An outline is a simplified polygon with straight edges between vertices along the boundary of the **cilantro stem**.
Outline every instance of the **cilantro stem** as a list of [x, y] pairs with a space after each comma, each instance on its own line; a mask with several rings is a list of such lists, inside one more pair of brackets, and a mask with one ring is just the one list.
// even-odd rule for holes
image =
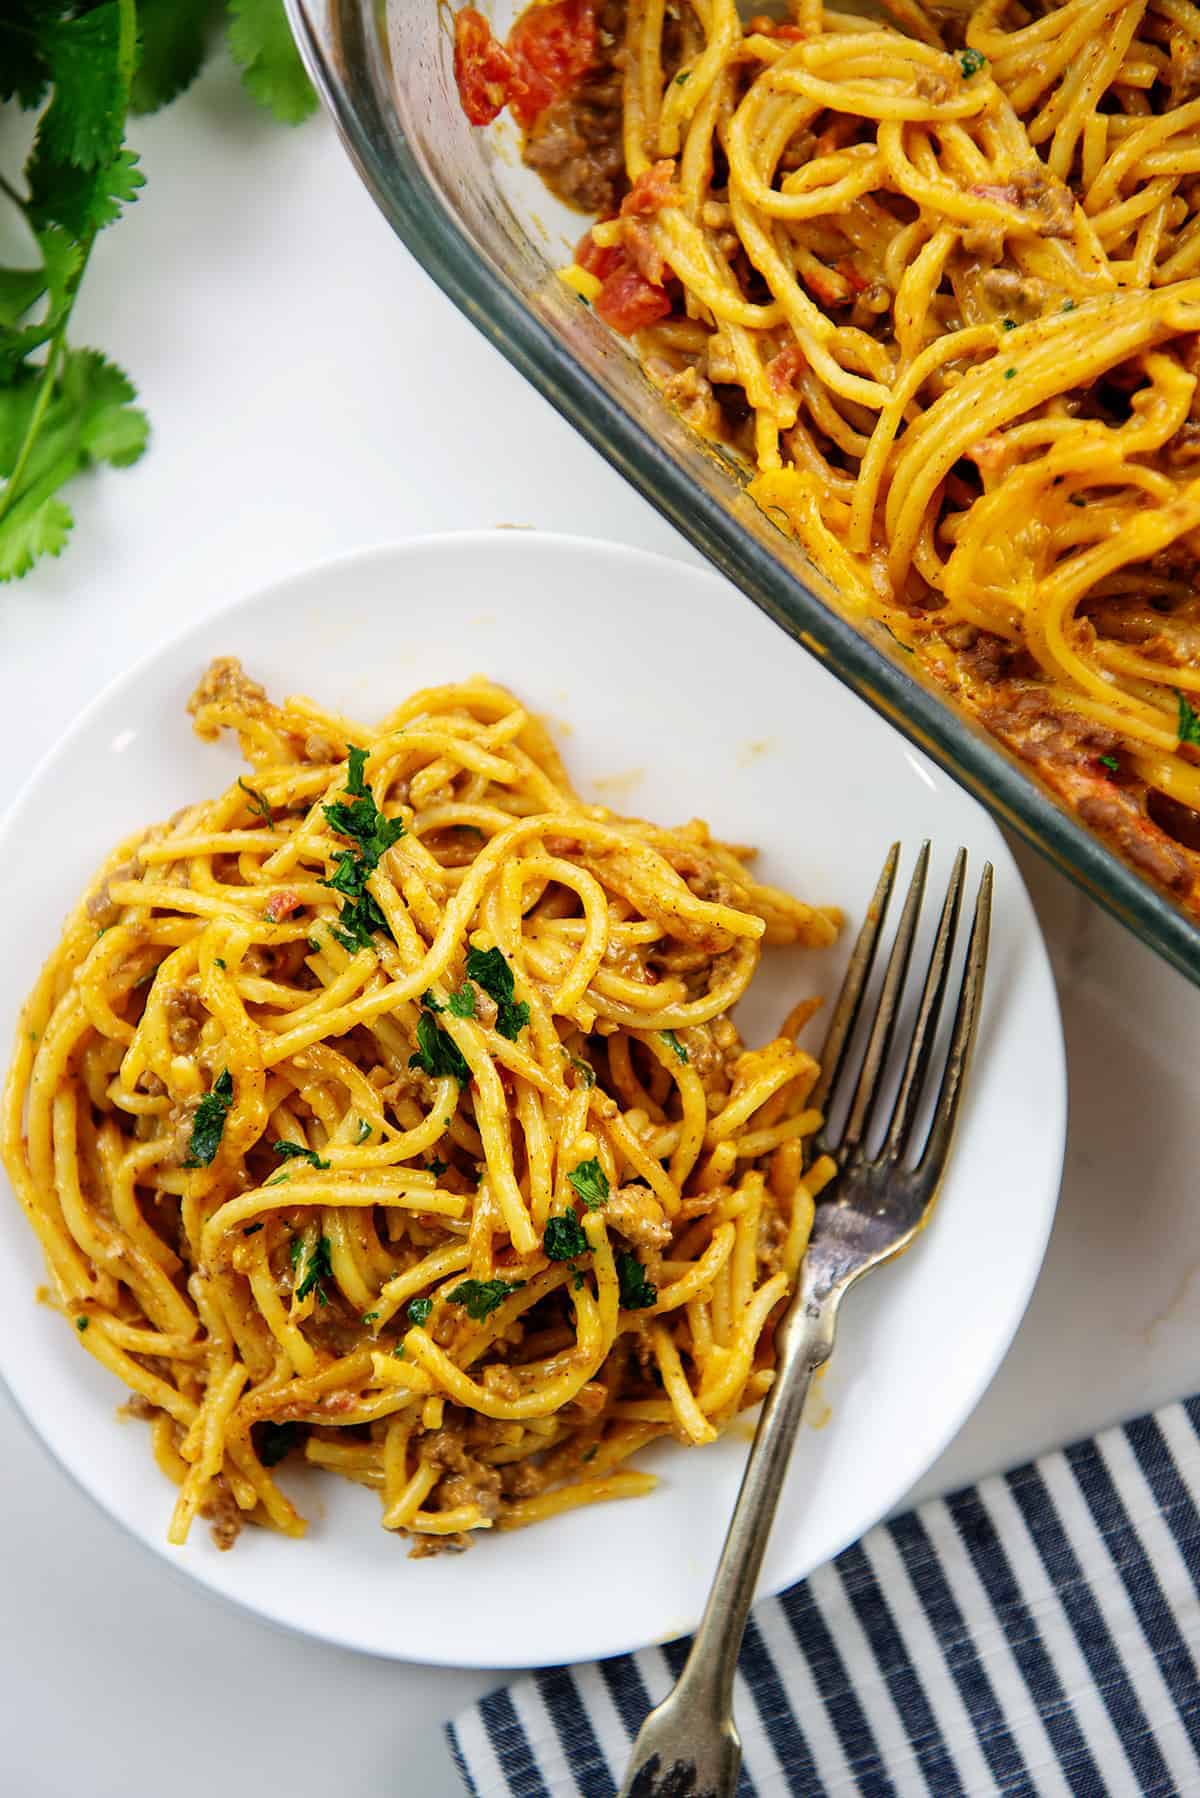
[[[60, 324], [49, 344], [37, 395], [15, 463], [0, 495], [0, 523], [4, 520], [12, 509], [20, 492], [21, 481], [33, 450], [52, 394], [59, 356], [64, 344], [67, 325], [77, 289], [77, 282]], [[79, 269], [82, 275], [91, 246], [90, 239]]]
[[[65, 345], [67, 329], [99, 228], [94, 225], [80, 241], [80, 261], [66, 289], [62, 313], [57, 328], [48, 345], [41, 379], [29, 421], [11, 471], [0, 494], [0, 524], [9, 515], [20, 496], [21, 483], [38, 438], [52, 394], [61, 354]], [[127, 96], [136, 67], [138, 48], [138, 26], [136, 0], [118, 0], [119, 35], [118, 57]], [[5, 191], [24, 212], [27, 206], [1, 176]]]
[[28, 208], [28, 203], [2, 173], [0, 173], [0, 192], [4, 193], [16, 207], [24, 213]]

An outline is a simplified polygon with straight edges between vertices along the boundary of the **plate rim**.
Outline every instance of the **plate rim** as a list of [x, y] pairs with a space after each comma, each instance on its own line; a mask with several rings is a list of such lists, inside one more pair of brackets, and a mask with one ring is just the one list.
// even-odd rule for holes
[[[327, 579], [371, 563], [388, 564], [416, 553], [452, 554], [487, 546], [503, 555], [557, 551], [655, 567], [685, 580], [696, 579], [744, 599], [737, 586], [710, 565], [580, 533], [504, 525], [422, 533], [368, 544], [318, 560], [292, 564], [276, 577], [222, 601], [218, 606], [156, 640], [133, 662], [103, 685], [41, 756], [0, 815], [0, 850], [31, 794], [103, 710], [126, 689], [133, 689], [159, 663], [220, 628], [223, 619], [277, 598], [290, 587]], [[869, 1525], [850, 1528], [827, 1557], [798, 1576], [760, 1575], [754, 1599], [756, 1604], [804, 1580], [898, 1511], [903, 1499], [930, 1470], [973, 1415], [1011, 1349], [1038, 1284], [1057, 1212], [1065, 1158], [1070, 1079], [1061, 1010], [1044, 934], [1009, 845], [1004, 844], [1037, 926], [1025, 952], [1034, 956], [1051, 1002], [1054, 1030], [1045, 1047], [1058, 1075], [1045, 1099], [1048, 1139], [1053, 1145], [1053, 1192], [1039, 1207], [1037, 1232], [1025, 1236], [1027, 1270], [1022, 1296], [971, 1383], [971, 1396], [933, 1437], [933, 1447], [920, 1471], [897, 1492], [888, 1486], [886, 1502]], [[211, 1579], [207, 1563], [178, 1559], [165, 1537], [150, 1538], [60, 1453], [38, 1424], [15, 1387], [0, 1356], [0, 1384], [33, 1439], [79, 1491], [135, 1543], [193, 1589], [283, 1631], [341, 1649], [399, 1663], [459, 1670], [523, 1670], [551, 1664], [525, 1650], [502, 1663], [472, 1654], [469, 1647], [412, 1654], [402, 1645], [367, 1644], [337, 1626], [282, 1615], [267, 1598], [227, 1589]], [[676, 1639], [696, 1625], [643, 1639], [642, 1634], [558, 1658], [575, 1662], [615, 1656]], [[969, 789], [939, 770], [999, 833], [999, 824]], [[0, 1187], [15, 1205], [5, 1171], [0, 1167]], [[784, 641], [795, 642], [773, 619]], [[880, 717], [881, 727], [897, 729]]]

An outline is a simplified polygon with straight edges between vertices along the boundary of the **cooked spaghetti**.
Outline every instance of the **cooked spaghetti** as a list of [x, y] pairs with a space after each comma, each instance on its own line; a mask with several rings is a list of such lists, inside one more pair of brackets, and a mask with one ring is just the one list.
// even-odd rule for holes
[[271, 1470], [289, 1451], [380, 1492], [385, 1528], [411, 1535], [416, 1553], [468, 1543], [474, 1530], [525, 1525], [584, 1503], [647, 1492], [655, 1481], [626, 1463], [656, 1436], [703, 1445], [771, 1383], [773, 1322], [796, 1277], [828, 1159], [803, 1166], [816, 1064], [794, 1041], [814, 1002], [800, 1001], [765, 1048], [746, 1050], [730, 1017], [768, 943], [828, 945], [839, 920], [754, 880], [748, 850], [716, 843], [701, 822], [667, 830], [584, 804], [572, 791], [547, 732], [508, 692], [482, 679], [419, 691], [372, 731], [296, 697], [277, 707], [233, 660], [214, 663], [190, 703], [202, 739], [235, 730], [252, 771], [214, 800], [193, 805], [119, 847], [71, 918], [23, 1013], [5, 1099], [2, 1151], [12, 1182], [45, 1251], [52, 1293], [83, 1347], [133, 1391], [162, 1469], [180, 1486], [169, 1538], [181, 1544], [199, 1513], [226, 1547], [246, 1520], [299, 1536], [306, 1527]]
[[1200, 537], [1200, 10], [1188, 0], [984, 0], [978, 7], [886, 0], [890, 22], [799, 0], [783, 19], [741, 19], [734, 0], [557, 0], [528, 8], [507, 48], [480, 38], [478, 14], [459, 14], [457, 63], [467, 113], [480, 122], [508, 102], [528, 129], [526, 156], [564, 197], [612, 214], [588, 233], [566, 278], [606, 322], [633, 337], [647, 373], [700, 433], [736, 452], [760, 507], [809, 554], [856, 618], [885, 625], [931, 677], [1031, 764], [1081, 818], [1196, 913], [1200, 905], [1200, 600], [1195, 589]]

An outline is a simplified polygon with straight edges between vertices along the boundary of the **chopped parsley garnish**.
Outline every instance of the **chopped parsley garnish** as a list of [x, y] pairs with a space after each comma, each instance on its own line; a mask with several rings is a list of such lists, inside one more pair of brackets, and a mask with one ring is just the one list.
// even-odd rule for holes
[[689, 1055], [685, 1046], [681, 1044], [678, 1038], [673, 1030], [663, 1030], [660, 1034], [680, 1062], [686, 1064], [689, 1060]]
[[969, 78], [975, 75], [985, 66], [987, 59], [982, 53], [972, 47], [967, 47], [958, 52], [958, 60], [964, 77]]
[[419, 1297], [412, 1300], [408, 1307], [408, 1316], [411, 1324], [415, 1326], [422, 1326], [427, 1322], [433, 1307], [433, 1300], [427, 1297]]
[[1108, 769], [1115, 774], [1119, 772], [1120, 768], [1119, 760], [1115, 755], [1105, 754], [1098, 758], [1100, 764]]
[[75, 1320], [75, 1328], [81, 1333], [87, 1330], [89, 1322], [88, 1316], [78, 1316]]
[[1080, 494], [1074, 494], [1069, 497], [1069, 503], [1078, 508], [1086, 507], [1087, 501], [1084, 495]]
[[1003, 330], [1010, 331], [1016, 328], [1016, 321], [1010, 318], [1004, 318], [1002, 321]]
[[1006, 380], [1014, 378], [1016, 375], [1017, 371], [1015, 367], [1010, 367], [1004, 371], [1004, 377]]
[[426, 1163], [427, 1170], [431, 1172], [435, 1177], [439, 1177], [448, 1170], [448, 1164], [439, 1157], [435, 1156]]
[[221, 1070], [209, 1092], [199, 1102], [194, 1117], [189, 1146], [189, 1154], [183, 1165], [190, 1168], [210, 1165], [216, 1156], [222, 1137], [227, 1116], [233, 1101], [234, 1092], [233, 1079], [228, 1070]]
[[544, 1250], [549, 1259], [561, 1261], [569, 1260], [588, 1251], [588, 1242], [578, 1218], [572, 1211], [549, 1217], [546, 1224], [543, 1241]]
[[410, 1057], [409, 1066], [420, 1068], [432, 1078], [453, 1077], [462, 1085], [466, 1085], [471, 1077], [470, 1069], [457, 1044], [438, 1024], [430, 1011], [423, 1009], [418, 1020], [417, 1031], [418, 1050]]
[[370, 1139], [372, 1132], [372, 1125], [366, 1120], [360, 1117], [357, 1121], [357, 1128], [356, 1143], [361, 1145]]
[[515, 1040], [519, 1033], [529, 1022], [529, 1005], [523, 1002], [514, 1003], [514, 976], [510, 965], [500, 948], [494, 947], [485, 951], [468, 949], [466, 971], [468, 979], [476, 982], [497, 1004], [498, 1012], [496, 1023], [497, 1032], [509, 1040]]
[[264, 1467], [273, 1467], [283, 1460], [297, 1443], [298, 1425], [293, 1421], [279, 1423], [267, 1422], [260, 1426], [256, 1445], [259, 1459]]
[[594, 1069], [585, 1061], [577, 1057], [570, 1057], [570, 1064], [576, 1071], [584, 1087], [589, 1089], [595, 1085], [596, 1077]]
[[249, 799], [251, 812], [263, 818], [268, 827], [272, 827], [275, 821], [273, 809], [262, 793], [248, 784], [243, 777], [239, 777], [237, 784]]
[[1061, 311], [1064, 313], [1068, 313], [1076, 309], [1077, 302], [1073, 298], [1069, 298], [1062, 304]]
[[1177, 691], [1178, 721], [1177, 729], [1180, 745], [1185, 743], [1200, 746], [1200, 718], [1183, 693]]
[[448, 1295], [449, 1302], [465, 1307], [469, 1318], [473, 1321], [483, 1321], [513, 1293], [526, 1284], [523, 1280], [509, 1282], [500, 1277], [485, 1281], [470, 1279], [463, 1282]]
[[394, 1358], [401, 1360], [405, 1359], [405, 1348], [403, 1344], [399, 1344], [392, 1352]]
[[455, 1015], [461, 1018], [469, 1018], [474, 1016], [476, 1011], [476, 997], [473, 985], [465, 979], [460, 988], [450, 994], [448, 1002], [449, 1010]]
[[444, 1012], [445, 1008], [428, 988], [421, 995], [421, 1005], [435, 1014]]
[[579, 1164], [568, 1175], [569, 1182], [579, 1198], [589, 1210], [597, 1209], [605, 1203], [610, 1195], [610, 1186], [606, 1174], [596, 1158], [592, 1158]]
[[346, 790], [353, 797], [365, 796], [367, 791], [365, 784], [364, 777], [365, 764], [369, 758], [369, 750], [355, 746], [348, 745], [348, 766]]
[[635, 1255], [627, 1251], [621, 1251], [616, 1258], [619, 1287], [620, 1306], [625, 1309], [642, 1309], [652, 1307], [657, 1301], [657, 1287], [646, 1279], [645, 1270]]
[[249, 1237], [262, 1231], [264, 1227], [264, 1221], [260, 1220], [250, 1225], [244, 1227], [242, 1233], [244, 1237]]
[[273, 1145], [274, 1153], [283, 1160], [300, 1159], [309, 1162], [315, 1169], [328, 1170], [330, 1166], [329, 1160], [324, 1160], [313, 1150], [291, 1141], [277, 1140]]
[[370, 1324], [376, 1321], [380, 1314], [378, 1310], [373, 1310], [363, 1314], [362, 1321], [365, 1326]]
[[277, 1172], [264, 1182], [264, 1187], [271, 1187], [288, 1182], [290, 1175], [289, 1169], [285, 1168]]
[[226, 971], [227, 964], [223, 958], [218, 957], [214, 959], [214, 965], [224, 971]]
[[372, 936], [379, 932], [391, 934], [382, 910], [366, 889], [367, 881], [382, 857], [406, 832], [400, 820], [388, 820], [378, 809], [362, 778], [368, 751], [350, 747], [346, 796], [323, 807], [328, 823], [336, 834], [350, 838], [356, 847], [337, 853], [335, 871], [322, 883], [344, 897], [338, 926], [330, 926], [337, 940], [349, 953], [372, 946]]
[[691, 70], [682, 70], [674, 78], [676, 85], [684, 85], [690, 78]]
[[323, 1306], [328, 1302], [323, 1287], [323, 1281], [332, 1278], [331, 1246], [328, 1238], [322, 1235], [309, 1256], [303, 1277], [295, 1290], [296, 1301], [303, 1301], [311, 1293], [315, 1295], [319, 1304]]

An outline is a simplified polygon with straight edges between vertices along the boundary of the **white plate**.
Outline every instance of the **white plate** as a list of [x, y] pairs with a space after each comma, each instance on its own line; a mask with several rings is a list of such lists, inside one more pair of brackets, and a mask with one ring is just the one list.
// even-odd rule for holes
[[[1064, 1143], [1065, 1071], [1055, 991], [1035, 917], [1008, 848], [986, 814], [715, 574], [602, 543], [502, 531], [428, 539], [370, 552], [296, 575], [189, 631], [104, 692], [34, 775], [0, 829], [0, 1039], [5, 1057], [19, 1007], [68, 910], [110, 845], [232, 779], [235, 752], [200, 745], [183, 708], [209, 657], [232, 652], [277, 695], [300, 691], [370, 721], [417, 686], [485, 670], [565, 727], [560, 747], [587, 795], [668, 823], [702, 814], [720, 835], [761, 845], [766, 876], [810, 899], [843, 904], [855, 929], [889, 840], [935, 839], [937, 880], [959, 841], [998, 873], [991, 964], [975, 1074], [949, 1182], [932, 1226], [902, 1262], [873, 1276], [846, 1301], [838, 1347], [815, 1408], [827, 1427], [804, 1430], [764, 1565], [762, 1591], [780, 1590], [838, 1552], [891, 1509], [945, 1447], [988, 1385], [1018, 1326], [1040, 1266], [1057, 1195]], [[313, 1526], [302, 1543], [254, 1530], [221, 1555], [200, 1526], [182, 1551], [164, 1542], [172, 1493], [152, 1460], [145, 1426], [115, 1418], [122, 1393], [33, 1292], [45, 1275], [35, 1240], [14, 1203], [0, 1204], [0, 1369], [36, 1431], [85, 1489], [143, 1542], [207, 1586], [282, 1624], [363, 1651], [442, 1665], [523, 1666], [603, 1656], [684, 1633], [698, 1618], [747, 1449], [747, 1423], [703, 1451], [664, 1445], [640, 1458], [662, 1478], [653, 1496], [578, 1512], [527, 1531], [483, 1541], [467, 1554], [416, 1561], [380, 1525], [376, 1495], [310, 1469], [283, 1476]], [[835, 990], [847, 945], [823, 957], [769, 951], [745, 1010], [751, 1032], [771, 1029], [797, 994]]]

